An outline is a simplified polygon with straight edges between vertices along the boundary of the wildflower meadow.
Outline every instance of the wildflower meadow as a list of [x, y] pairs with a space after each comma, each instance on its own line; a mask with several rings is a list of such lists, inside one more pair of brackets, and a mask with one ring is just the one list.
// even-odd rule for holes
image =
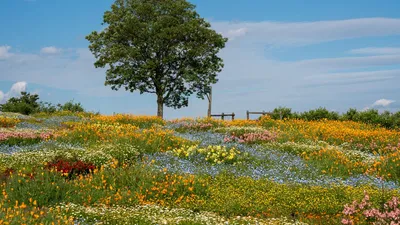
[[108, 116], [88, 113], [57, 112], [20, 116], [16, 114], [0, 114], [0, 224], [219, 224], [400, 224], [399, 192], [400, 188], [400, 131], [360, 122], [329, 120], [306, 121], [301, 119], [273, 119], [266, 115], [257, 120], [245, 120], [225, 121], [206, 118], [188, 118], [166, 121], [154, 116], [118, 115]]

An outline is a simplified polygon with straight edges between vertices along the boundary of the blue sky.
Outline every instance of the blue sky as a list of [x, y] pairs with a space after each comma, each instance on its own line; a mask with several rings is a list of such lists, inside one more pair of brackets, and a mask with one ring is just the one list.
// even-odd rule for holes
[[[226, 66], [219, 76], [220, 82], [214, 86], [214, 98], [213, 113], [232, 112], [244, 118], [246, 110], [270, 110], [278, 106], [288, 106], [297, 111], [301, 111], [322, 106], [331, 110], [344, 111], [351, 107], [359, 109], [372, 108], [395, 111], [400, 109], [400, 58], [400, 4], [396, 0], [378, 1], [345, 0], [327, 1], [310, 0], [306, 1], [284, 0], [277, 1], [255, 0], [192, 0], [201, 16], [206, 18], [218, 32], [229, 38], [227, 46], [221, 53]], [[84, 37], [92, 31], [101, 29], [102, 15], [113, 4], [112, 0], [59, 1], [49, 0], [1, 0], [0, 5], [0, 97], [3, 102], [8, 98], [16, 95], [22, 90], [38, 93], [42, 100], [57, 103], [73, 99], [82, 103], [87, 109], [107, 114], [115, 112], [141, 114], [156, 114], [155, 96], [121, 91], [115, 92], [104, 85], [105, 73], [103, 69], [95, 69], [93, 65], [94, 59], [87, 47], [88, 43]], [[186, 116], [205, 116], [207, 109], [207, 102], [192, 98], [189, 107], [181, 110], [166, 109], [165, 116], [171, 118]]]

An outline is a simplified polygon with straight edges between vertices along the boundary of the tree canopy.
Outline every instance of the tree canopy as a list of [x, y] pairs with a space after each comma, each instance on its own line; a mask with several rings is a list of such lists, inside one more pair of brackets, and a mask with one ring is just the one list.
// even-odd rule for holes
[[109, 11], [104, 12], [103, 23], [105, 28], [99, 32], [95, 31], [86, 37], [90, 44], [89, 48], [96, 58], [95, 67], [107, 68], [105, 85], [109, 85], [114, 90], [125, 89], [132, 92], [137, 91], [141, 93], [151, 93], [156, 94], [158, 108], [157, 115], [163, 118], [163, 106], [178, 108], [188, 106], [189, 96], [195, 93], [202, 99], [209, 90], [210, 85], [217, 82], [217, 74], [223, 68], [223, 60], [218, 56], [218, 52], [224, 47], [227, 39], [212, 29], [210, 24], [200, 17], [195, 10], [195, 6], [185, 0], [116, 0]]

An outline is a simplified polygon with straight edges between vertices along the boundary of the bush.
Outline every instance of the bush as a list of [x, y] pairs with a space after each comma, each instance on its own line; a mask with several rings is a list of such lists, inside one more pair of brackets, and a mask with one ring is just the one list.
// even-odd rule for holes
[[306, 112], [300, 114], [300, 118], [308, 121], [319, 120], [323, 119], [334, 120], [338, 120], [339, 118], [339, 114], [336, 112], [331, 112], [325, 108], [321, 108], [323, 107], [320, 108]]
[[392, 113], [388, 111], [384, 111], [384, 112], [380, 114], [377, 109], [371, 109], [364, 111], [358, 111], [355, 109], [349, 109], [342, 117], [343, 120], [348, 120], [370, 124], [377, 125], [390, 129], [396, 129], [400, 127], [400, 112]]
[[37, 112], [49, 113], [53, 113], [57, 111], [57, 107], [51, 103], [47, 102], [40, 102], [39, 109], [38, 108]]
[[83, 112], [85, 111], [82, 105], [78, 102], [79, 103], [74, 103], [74, 101], [72, 100], [67, 102], [63, 105], [59, 104], [58, 103], [59, 111], [63, 111], [78, 112]]
[[400, 112], [392, 113], [388, 111], [384, 111], [383, 113], [379, 113], [379, 111], [375, 109], [371, 109], [364, 111], [359, 111], [351, 107], [346, 113], [340, 114], [336, 112], [330, 111], [325, 108], [320, 108], [308, 111], [301, 113], [292, 112], [291, 108], [279, 107], [274, 109], [270, 115], [270, 118], [277, 120], [282, 119], [300, 119], [308, 121], [312, 121], [324, 119], [333, 120], [340, 120], [360, 122], [368, 124], [377, 125], [389, 129], [398, 129], [400, 126]]
[[58, 111], [83, 112], [85, 111], [81, 103], [76, 103], [72, 100], [67, 102], [64, 104], [53, 105], [52, 103], [46, 102], [38, 102], [39, 98], [38, 94], [32, 94], [25, 92], [21, 92], [21, 96], [17, 98], [17, 97], [10, 98], [5, 104], [0, 105], [0, 111], [5, 112], [12, 112], [21, 114], [28, 115], [35, 113], [54, 113]]
[[292, 118], [293, 115], [291, 110], [292, 110], [291, 108], [281, 107], [277, 107], [279, 108], [275, 108], [270, 116], [274, 119], [283, 119]]
[[342, 119], [346, 120], [355, 121], [356, 121], [359, 113], [358, 113], [357, 109], [351, 108], [344, 114], [343, 113]]
[[20, 113], [26, 115], [32, 114], [33, 113], [37, 111], [39, 107], [39, 103], [37, 102], [39, 98], [40, 97], [36, 94], [31, 95], [30, 93], [25, 92], [21, 92], [21, 96], [17, 98], [17, 97], [10, 98], [5, 104], [0, 105], [0, 110], [3, 112], [11, 112]]

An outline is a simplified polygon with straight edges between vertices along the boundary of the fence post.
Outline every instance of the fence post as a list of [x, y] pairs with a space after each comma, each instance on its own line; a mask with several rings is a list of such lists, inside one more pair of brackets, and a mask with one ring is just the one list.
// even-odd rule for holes
[[223, 112], [221, 115], [222, 120], [224, 120], [224, 118], [225, 114]]
[[249, 111], [247, 109], [246, 114], [247, 120], [251, 119], [250, 118], [249, 115]]
[[233, 111], [232, 116], [232, 122], [235, 118], [235, 113]]

